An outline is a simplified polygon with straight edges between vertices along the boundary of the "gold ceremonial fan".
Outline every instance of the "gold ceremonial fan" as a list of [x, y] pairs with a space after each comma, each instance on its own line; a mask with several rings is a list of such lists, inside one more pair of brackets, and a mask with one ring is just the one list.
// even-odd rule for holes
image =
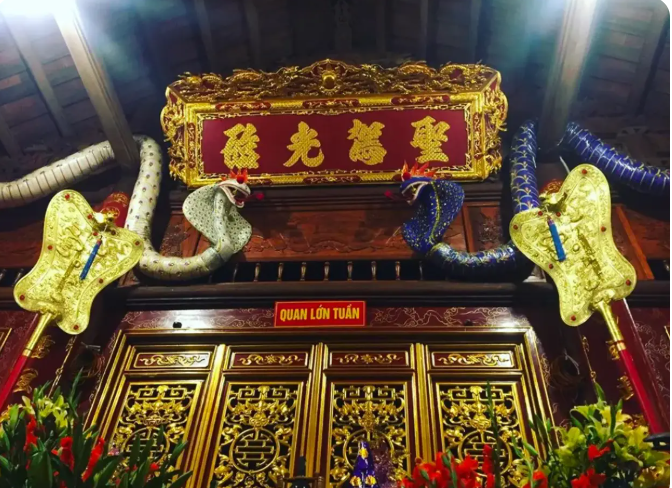
[[577, 326], [585, 322], [596, 310], [610, 315], [609, 302], [627, 297], [636, 285], [636, 273], [634, 267], [620, 254], [613, 240], [611, 224], [611, 206], [609, 185], [601, 171], [593, 166], [584, 164], [572, 170], [558, 192], [541, 196], [541, 207], [518, 213], [511, 221], [510, 234], [515, 245], [533, 262], [547, 272], [557, 286], [559, 297], [561, 318], [568, 325]]
[[33, 336], [38, 339], [41, 332], [52, 319], [62, 330], [70, 334], [79, 334], [85, 330], [89, 322], [91, 306], [95, 297], [103, 288], [134, 267], [142, 256], [143, 246], [140, 237], [131, 231], [116, 227], [110, 217], [103, 213], [94, 212], [82, 195], [72, 190], [65, 190], [55, 195], [48, 206], [45, 217], [43, 242], [40, 257], [35, 267], [16, 284], [14, 291], [15, 300], [22, 308], [43, 314]]

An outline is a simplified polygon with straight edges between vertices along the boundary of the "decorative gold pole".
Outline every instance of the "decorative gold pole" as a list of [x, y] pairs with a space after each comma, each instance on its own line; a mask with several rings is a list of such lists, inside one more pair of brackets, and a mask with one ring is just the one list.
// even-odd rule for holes
[[0, 406], [5, 404], [21, 372], [47, 326], [53, 321], [65, 332], [74, 335], [82, 333], [89, 323], [91, 306], [94, 299], [103, 288], [131, 269], [141, 259], [144, 244], [137, 234], [114, 225], [114, 216], [95, 212], [81, 194], [71, 190], [66, 190], [54, 195], [45, 214], [44, 234], [41, 254], [35, 267], [17, 283], [14, 289], [15, 300], [23, 309], [39, 313], [39, 318], [21, 356], [13, 368], [9, 378], [0, 392]]
[[593, 166], [584, 164], [571, 171], [558, 192], [541, 195], [541, 206], [517, 214], [511, 221], [510, 232], [513, 242], [525, 255], [547, 273], [554, 281], [558, 290], [561, 318], [568, 325], [577, 326], [587, 321], [595, 311], [601, 312], [613, 341], [613, 347], [618, 351], [619, 363], [632, 384], [634, 393], [652, 431], [659, 432], [661, 428], [654, 406], [649, 399], [632, 357], [627, 349], [616, 318], [610, 305], [612, 301], [624, 299], [631, 293], [636, 283], [636, 273], [634, 268], [619, 252], [614, 242], [611, 230], [611, 205], [609, 184], [601, 171]]

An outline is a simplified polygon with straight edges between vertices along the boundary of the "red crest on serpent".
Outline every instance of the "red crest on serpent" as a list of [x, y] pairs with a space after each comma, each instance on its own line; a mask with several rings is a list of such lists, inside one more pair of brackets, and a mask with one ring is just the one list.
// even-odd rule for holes
[[236, 173], [232, 170], [229, 174], [228, 176], [223, 176], [221, 177], [222, 181], [224, 181], [232, 179], [236, 180], [239, 184], [243, 184], [247, 183], [248, 179], [248, 174], [247, 169], [243, 169], [243, 170]]
[[404, 165], [401, 171], [401, 175], [402, 181], [406, 181], [414, 177], [427, 177], [432, 178], [436, 173], [436, 169], [429, 171], [429, 162], [419, 167], [417, 161], [413, 167], [409, 169], [408, 164], [404, 161]]

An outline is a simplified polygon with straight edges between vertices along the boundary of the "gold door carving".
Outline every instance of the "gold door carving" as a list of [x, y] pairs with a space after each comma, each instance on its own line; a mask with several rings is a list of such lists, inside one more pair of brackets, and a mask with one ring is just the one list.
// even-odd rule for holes
[[112, 436], [112, 444], [123, 453], [130, 453], [135, 437], [139, 437], [143, 446], [163, 428], [163, 438], [158, 438], [152, 454], [162, 462], [174, 447], [184, 440], [188, 434], [188, 426], [193, 415], [194, 403], [200, 389], [200, 383], [167, 383], [143, 384], [134, 383], [130, 384], [118, 422]]
[[285, 383], [281, 384], [229, 384], [224, 401], [225, 408], [216, 465], [214, 474], [219, 486], [248, 488], [255, 487], [274, 487], [279, 477], [289, 477], [292, 464], [292, 457], [295, 445], [297, 422], [302, 393], [302, 383]]
[[[448, 383], [438, 383], [436, 387], [439, 404], [439, 411], [441, 426], [441, 446], [443, 451], [451, 450], [458, 458], [463, 459], [467, 455], [482, 461], [482, 451], [485, 444], [495, 447], [495, 438], [492, 423], [487, 414], [487, 397], [485, 384], [473, 383], [459, 385]], [[501, 454], [503, 473], [512, 474], [511, 466], [516, 463], [515, 456], [511, 447], [511, 440], [520, 440], [523, 436], [520, 424], [520, 406], [515, 386], [510, 384], [493, 384], [492, 389], [493, 401], [498, 423], [499, 434], [503, 441], [504, 447]]]
[[392, 462], [396, 469], [396, 476], [402, 478], [409, 467], [408, 457], [409, 453], [407, 414], [407, 397], [405, 384], [388, 384], [365, 384], [359, 385], [333, 384], [331, 397], [332, 407], [329, 446], [330, 446], [329, 479], [331, 486], [339, 486], [349, 479], [357, 454], [359, 440], [381, 441], [387, 444]]
[[[334, 343], [287, 342], [286, 337], [273, 342], [242, 342], [231, 346], [200, 343], [198, 331], [187, 341], [185, 335], [169, 336], [157, 329], [155, 342], [149, 342], [145, 330], [141, 336], [125, 335], [106, 378], [91, 421], [102, 426], [102, 434], [123, 453], [129, 451], [136, 433], [144, 444], [163, 427], [164, 435], [153, 454], [162, 459], [181, 441], [189, 441], [181, 462], [185, 470], [194, 470], [193, 487], [208, 486], [213, 479], [220, 488], [273, 488], [280, 477], [296, 476], [298, 456], [306, 456], [307, 474], [324, 476], [329, 488], [341, 488], [350, 479], [360, 439], [383, 444], [391, 457], [397, 479], [412, 470], [415, 457], [432, 458], [436, 450], [450, 450], [460, 459], [468, 455], [481, 460], [483, 445], [494, 445], [494, 433], [487, 415], [486, 381], [491, 380], [500, 434], [507, 441], [523, 438], [537, 445], [521, 423], [533, 411], [541, 414], [548, 409], [543, 382], [537, 382], [535, 369], [525, 369], [536, 360], [526, 328], [517, 336], [502, 332], [501, 338], [487, 344], [457, 340], [456, 346], [439, 336], [435, 342], [420, 343], [398, 340], [366, 348], [367, 335], [352, 331], [351, 340]], [[506, 474], [511, 477], [511, 466], [517, 462], [509, 445], [501, 453]], [[538, 383], [542, 393], [531, 390]], [[497, 333], [490, 330], [489, 341]]]

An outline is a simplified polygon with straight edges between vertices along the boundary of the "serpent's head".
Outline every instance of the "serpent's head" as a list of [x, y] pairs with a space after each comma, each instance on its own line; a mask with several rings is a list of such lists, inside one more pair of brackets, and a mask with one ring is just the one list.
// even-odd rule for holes
[[231, 171], [228, 177], [222, 177], [222, 181], [216, 185], [225, 193], [230, 203], [241, 209], [252, 192], [247, 184], [247, 171], [246, 169], [237, 174]]
[[425, 186], [433, 181], [433, 177], [437, 171], [428, 171], [429, 162], [420, 167], [419, 168], [417, 162], [410, 170], [405, 162], [402, 170], [402, 182], [400, 186], [400, 190], [402, 195], [407, 201], [411, 205], [417, 200]]

